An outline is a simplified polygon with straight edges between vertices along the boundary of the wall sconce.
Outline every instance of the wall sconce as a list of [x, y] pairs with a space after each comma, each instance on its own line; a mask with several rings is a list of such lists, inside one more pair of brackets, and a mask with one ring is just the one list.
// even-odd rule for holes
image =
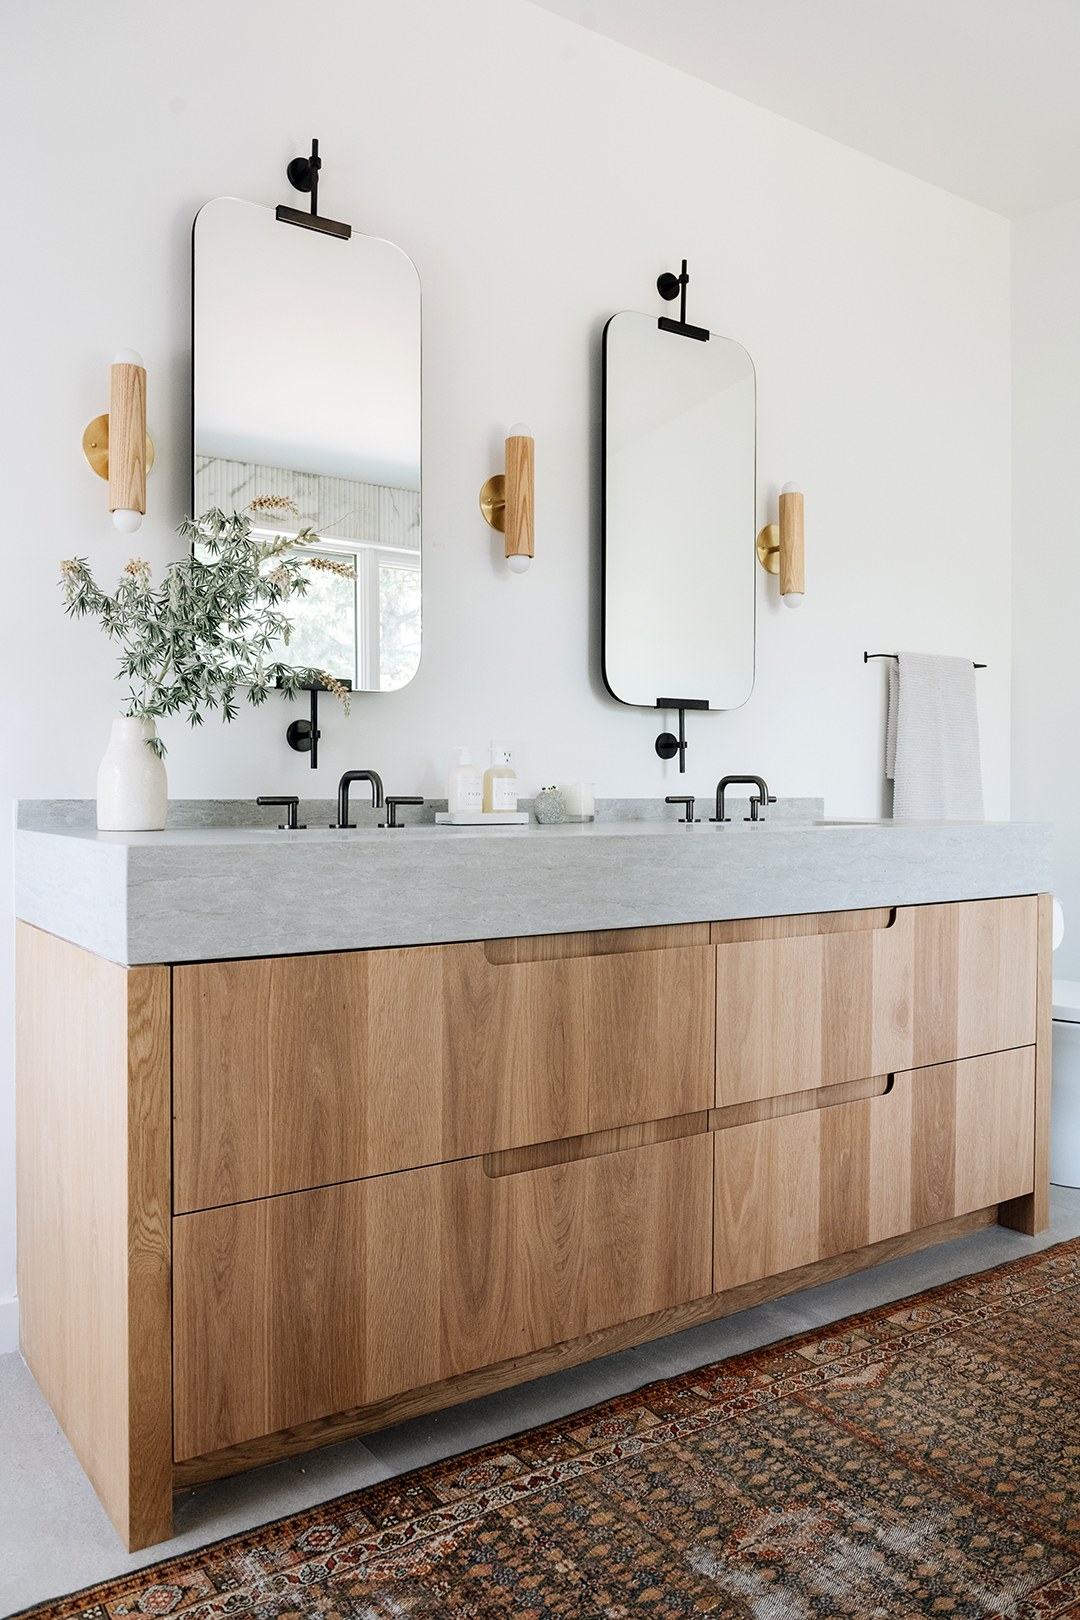
[[486, 521], [496, 530], [505, 533], [505, 555], [509, 569], [515, 573], [525, 573], [534, 554], [534, 441], [528, 426], [515, 423], [505, 442], [505, 474], [494, 475], [486, 481], [480, 493], [480, 509]]
[[800, 607], [804, 596], [804, 496], [798, 484], [790, 482], [785, 484], [779, 498], [779, 523], [763, 527], [757, 536], [756, 547], [759, 562], [768, 572], [778, 574], [781, 599], [790, 608]]
[[116, 528], [125, 534], [138, 530], [145, 512], [145, 480], [154, 460], [154, 447], [146, 431], [146, 374], [141, 357], [135, 350], [121, 350], [116, 355], [110, 370], [110, 406], [108, 415], [100, 416], [90, 423], [83, 435], [83, 451], [92, 469], [109, 483], [109, 504]]

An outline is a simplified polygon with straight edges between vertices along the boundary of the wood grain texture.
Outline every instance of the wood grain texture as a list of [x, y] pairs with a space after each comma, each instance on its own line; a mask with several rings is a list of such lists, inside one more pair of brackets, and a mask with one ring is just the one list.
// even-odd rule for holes
[[658, 1142], [705, 1134], [709, 1129], [709, 1111], [702, 1110], [690, 1114], [535, 1144], [484, 1156], [481, 1162], [485, 1175], [495, 1178], [629, 1150]]
[[891, 1076], [877, 1075], [858, 1080], [715, 1108], [708, 1112], [708, 1130], [721, 1131], [737, 1126], [798, 1113], [835, 1107], [845, 1103], [882, 1095], [890, 1088]]
[[724, 944], [717, 947], [717, 1107], [1030, 1044], [1036, 1039], [1034, 962], [1038, 927], [1038, 898], [1034, 896], [897, 909], [892, 927], [814, 933]]
[[718, 1291], [882, 1241], [1031, 1191], [1036, 1049], [1026, 1047], [895, 1075], [892, 1089], [880, 1096], [727, 1130], [714, 1135], [716, 1175], [714, 1288]]
[[160, 967], [121, 968], [19, 921], [17, 928], [17, 1158], [21, 1348], [28, 1364], [127, 1548], [137, 1550], [171, 1536], [171, 1430], [168, 969]]
[[996, 1205], [788, 1272], [660, 1311], [453, 1378], [286, 1429], [207, 1454], [177, 1462], [173, 1470], [174, 1489], [180, 1491], [384, 1428], [665, 1336], [864, 1269], [993, 1225], [997, 1217]]
[[109, 511], [120, 509], [145, 513], [146, 463], [146, 373], [143, 367], [127, 363], [117, 363], [110, 367], [109, 442]]
[[713, 922], [710, 926], [710, 936], [713, 944], [734, 944], [776, 939], [811, 937], [819, 935], [882, 929], [892, 926], [896, 908], [873, 908], [860, 910], [742, 919]]
[[175, 1457], [181, 1460], [516, 1357], [688, 1301], [711, 1291], [712, 1150], [708, 1137], [696, 1137], [498, 1179], [487, 1178], [476, 1159], [176, 1217], [174, 1223]]
[[1053, 896], [1049, 893], [1038, 896], [1038, 935], [1036, 972], [1036, 1061], [1033, 1166], [1034, 1185], [1031, 1194], [1003, 1203], [1000, 1218], [1002, 1224], [1032, 1235], [1045, 1231], [1049, 1225], [1049, 1179], [1052, 1011]]
[[833, 1107], [851, 1101], [883, 1094], [889, 1089], [890, 1077], [883, 1075], [847, 1083], [653, 1121], [541, 1143], [484, 1156], [482, 1161], [485, 1174], [496, 1177], [618, 1152], [658, 1142], [717, 1131], [795, 1113]]
[[531, 558], [534, 554], [534, 439], [524, 435], [515, 435], [505, 440], [505, 556], [524, 555]]
[[530, 936], [484, 941], [485, 959], [493, 965], [512, 965], [520, 963], [660, 950], [686, 946], [707, 946], [710, 942], [710, 924], [693, 924]]
[[187, 965], [174, 968], [174, 1209], [178, 1213], [620, 1127], [708, 1108], [714, 1089], [713, 949], [706, 943], [612, 951], [603, 935], [599, 951], [497, 965], [488, 960], [483, 943]]
[[791, 593], [804, 594], [804, 497], [802, 493], [789, 492], [779, 495], [779, 588], [781, 596]]

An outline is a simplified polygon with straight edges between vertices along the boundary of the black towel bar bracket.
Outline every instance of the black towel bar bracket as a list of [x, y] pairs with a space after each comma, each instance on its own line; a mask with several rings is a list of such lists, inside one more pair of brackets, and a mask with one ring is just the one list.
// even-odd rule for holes
[[[871, 658], [896, 658], [898, 655], [894, 653], [877, 653], [871, 654], [864, 650], [864, 663], [868, 662]], [[977, 662], [972, 664], [975, 669], [983, 669], [988, 666]]]

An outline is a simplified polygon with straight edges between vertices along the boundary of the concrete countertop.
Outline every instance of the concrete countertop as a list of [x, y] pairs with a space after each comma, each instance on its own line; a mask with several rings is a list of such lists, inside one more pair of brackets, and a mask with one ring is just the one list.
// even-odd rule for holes
[[172, 827], [161, 833], [98, 832], [93, 826], [52, 826], [24, 802], [15, 834], [15, 915], [118, 963], [131, 964], [316, 952], [980, 898], [1045, 891], [1051, 887], [1051, 828], [1044, 824], [843, 822], [776, 817], [764, 822], [684, 825], [668, 820], [598, 820], [590, 824], [469, 829], [417, 825], [396, 829], [278, 831], [277, 827]]

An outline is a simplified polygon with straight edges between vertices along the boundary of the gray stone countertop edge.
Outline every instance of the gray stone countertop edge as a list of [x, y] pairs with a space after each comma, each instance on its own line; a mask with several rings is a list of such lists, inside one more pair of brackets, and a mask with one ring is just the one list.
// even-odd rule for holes
[[129, 965], [429, 944], [467, 940], [984, 898], [1044, 891], [1051, 886], [1051, 828], [1037, 824], [900, 824], [691, 827], [594, 823], [586, 826], [466, 832], [429, 828], [316, 836], [222, 832], [92, 836], [23, 830], [16, 834], [15, 915], [109, 958]]

